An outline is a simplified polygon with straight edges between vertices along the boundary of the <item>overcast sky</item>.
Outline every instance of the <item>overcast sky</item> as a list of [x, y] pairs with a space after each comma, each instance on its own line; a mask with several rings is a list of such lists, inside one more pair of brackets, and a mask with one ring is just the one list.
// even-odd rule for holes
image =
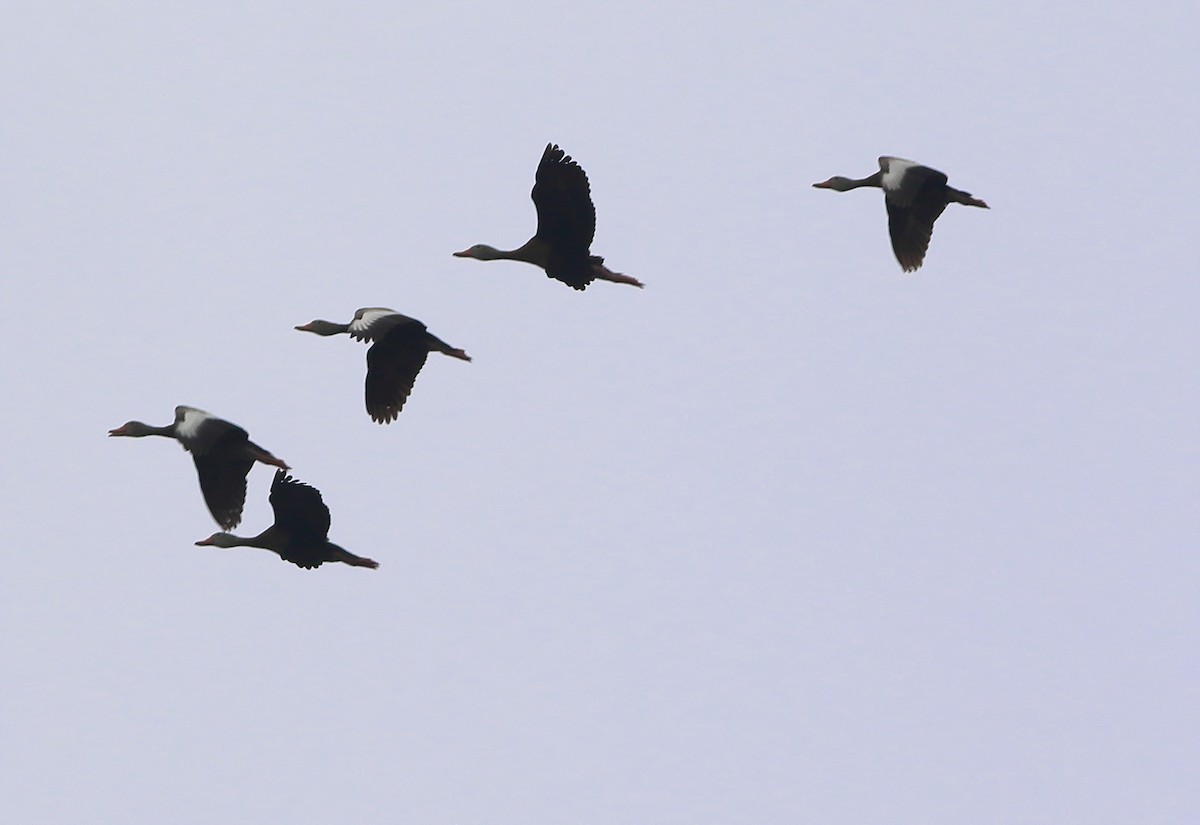
[[[0, 263], [5, 296], [3, 497], [6, 517], [0, 794], [11, 823], [419, 823], [423, 825], [678, 823], [1174, 823], [1200, 821], [1200, 516], [1197, 148], [1198, 12], [1193, 2], [1131, 3], [737, 3], [80, 3], [9, 0], [0, 17]], [[107, 439], [104, 432], [132, 418], [165, 425], [182, 403], [234, 420], [325, 494], [335, 542], [382, 565], [299, 570], [264, 551], [193, 546], [213, 531], [189, 457], [166, 439]], [[532, 178], [546, 142], [558, 142], [588, 170], [599, 219], [593, 251], [647, 288], [598, 283], [579, 294], [524, 264], [451, 258], [473, 242], [516, 247], [533, 233]], [[474, 362], [431, 356], [399, 421], [379, 427], [363, 411], [364, 346], [291, 329], [316, 317], [345, 322], [359, 306], [388, 306], [420, 319]], [[993, 208], [947, 208], [921, 271], [905, 276], [891, 254], [881, 193], [812, 190], [829, 175], [867, 176], [883, 153], [929, 163]], [[242, 534], [268, 527], [270, 467], [252, 470]]]

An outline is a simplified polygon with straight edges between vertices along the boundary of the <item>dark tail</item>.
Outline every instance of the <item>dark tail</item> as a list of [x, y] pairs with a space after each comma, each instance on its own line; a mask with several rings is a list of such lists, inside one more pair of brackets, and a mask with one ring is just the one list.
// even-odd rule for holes
[[445, 342], [432, 335], [429, 335], [431, 349], [438, 351], [449, 356], [470, 362], [472, 359], [464, 350], [452, 347]]
[[608, 269], [603, 263], [603, 258], [599, 256], [592, 256], [592, 272], [595, 278], [612, 282], [628, 284], [640, 288], [644, 288], [644, 284], [635, 278]]
[[953, 201], [965, 205], [983, 208], [991, 208], [982, 200], [974, 197], [968, 192], [947, 187], [950, 191]]
[[291, 469], [289, 465], [266, 450], [253, 442], [247, 442], [247, 447], [251, 455], [258, 461], [278, 468], [282, 470], [287, 471]]
[[379, 564], [374, 560], [356, 555], [338, 546], [333, 545], [331, 555], [332, 561], [339, 561], [352, 566], [365, 567], [373, 569], [378, 568]]

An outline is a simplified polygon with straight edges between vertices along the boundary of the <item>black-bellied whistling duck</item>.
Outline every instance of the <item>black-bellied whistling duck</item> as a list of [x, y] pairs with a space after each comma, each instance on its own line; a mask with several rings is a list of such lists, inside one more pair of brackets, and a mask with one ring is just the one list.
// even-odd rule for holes
[[889, 233], [896, 258], [906, 272], [916, 271], [922, 265], [930, 240], [934, 223], [950, 202], [983, 208], [989, 208], [984, 201], [947, 185], [947, 176], [941, 172], [905, 159], [883, 156], [878, 159], [880, 170], [867, 178], [853, 179], [836, 176], [812, 186], [843, 192], [862, 187], [883, 188], [889, 220]]
[[481, 260], [514, 260], [533, 264], [544, 269], [548, 276], [583, 291], [595, 278], [642, 287], [641, 281], [606, 268], [602, 257], [591, 254], [590, 248], [594, 235], [596, 218], [587, 176], [583, 169], [557, 145], [548, 144], [540, 161], [531, 195], [537, 211], [538, 223], [535, 235], [518, 249], [500, 250], [485, 244], [478, 244], [453, 255]]
[[318, 490], [287, 475], [284, 470], [278, 470], [273, 480], [269, 499], [275, 516], [274, 524], [255, 537], [241, 537], [225, 532], [216, 533], [206, 539], [196, 542], [196, 546], [215, 546], [223, 548], [244, 547], [255, 547], [269, 550], [279, 555], [281, 559], [306, 569], [313, 569], [327, 562], [342, 562], [353, 566], [377, 568], [378, 562], [355, 555], [328, 540], [330, 513]]
[[232, 423], [195, 408], [181, 405], [175, 408], [175, 422], [165, 426], [152, 426], [135, 420], [109, 431], [109, 436], [141, 437], [150, 436], [163, 436], [175, 439], [192, 455], [205, 501], [214, 519], [223, 529], [231, 529], [240, 522], [246, 493], [246, 478], [256, 460], [286, 470], [289, 465], [250, 440], [245, 430]]
[[471, 358], [461, 349], [454, 348], [430, 333], [423, 323], [386, 308], [360, 308], [349, 324], [318, 320], [294, 328], [323, 336], [347, 333], [356, 340], [373, 342], [367, 353], [368, 368], [365, 383], [365, 404], [370, 417], [378, 423], [386, 424], [397, 418], [429, 353], [435, 351], [469, 362]]

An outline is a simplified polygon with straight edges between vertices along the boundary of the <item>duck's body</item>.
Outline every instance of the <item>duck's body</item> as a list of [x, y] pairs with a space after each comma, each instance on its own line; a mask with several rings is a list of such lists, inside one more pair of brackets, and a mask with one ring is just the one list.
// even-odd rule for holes
[[239, 547], [255, 547], [272, 551], [283, 560], [306, 569], [314, 569], [327, 562], [341, 562], [354, 566], [377, 568], [378, 563], [370, 559], [358, 556], [329, 541], [330, 514], [319, 491], [287, 475], [284, 470], [278, 470], [271, 485], [270, 502], [275, 515], [275, 523], [255, 537], [241, 537], [224, 532], [214, 534], [206, 539], [196, 542], [196, 546]]
[[246, 478], [254, 463], [258, 461], [286, 470], [287, 464], [250, 440], [246, 431], [240, 427], [197, 408], [182, 405], [175, 408], [176, 419], [171, 425], [154, 426], [138, 421], [131, 421], [108, 432], [110, 436], [143, 437], [152, 435], [173, 438], [192, 455], [205, 501], [214, 519], [224, 530], [232, 529], [240, 522], [246, 493]]
[[855, 179], [836, 176], [812, 186], [843, 192], [862, 187], [874, 187], [883, 189], [889, 220], [889, 233], [894, 253], [904, 271], [909, 272], [920, 268], [926, 255], [934, 224], [950, 202], [988, 209], [987, 204], [969, 193], [949, 186], [947, 176], [938, 170], [901, 158], [882, 156], [879, 160], [880, 170], [867, 178]]
[[642, 287], [641, 281], [607, 269], [601, 256], [591, 255], [590, 248], [594, 235], [596, 218], [587, 176], [583, 169], [557, 145], [548, 144], [540, 161], [531, 195], [537, 211], [538, 223], [536, 234], [522, 246], [512, 250], [501, 250], [485, 244], [478, 244], [453, 255], [481, 260], [511, 260], [529, 263], [542, 268], [549, 277], [560, 281], [577, 290], [584, 290], [595, 278]]
[[472, 360], [463, 350], [453, 347], [430, 333], [422, 322], [386, 308], [362, 308], [357, 310], [352, 321], [348, 324], [318, 320], [294, 328], [323, 336], [347, 333], [352, 339], [372, 343], [367, 353], [367, 373], [365, 381], [365, 406], [372, 420], [382, 424], [389, 423], [398, 417], [430, 352], [436, 351], [467, 362]]

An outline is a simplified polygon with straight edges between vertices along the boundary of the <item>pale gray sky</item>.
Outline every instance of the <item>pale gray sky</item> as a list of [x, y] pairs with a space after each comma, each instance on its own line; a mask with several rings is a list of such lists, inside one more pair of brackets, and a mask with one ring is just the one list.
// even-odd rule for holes
[[[1200, 689], [1197, 207], [1191, 170], [1198, 134], [1195, 3], [710, 4], [52, 3], [10, 1], [0, 17], [0, 262], [6, 299], [4, 496], [7, 512], [0, 789], [7, 821], [26, 823], [687, 823], [1183, 823], [1200, 818]], [[301, 571], [264, 552], [193, 547], [213, 530], [188, 456], [168, 441], [106, 439], [105, 431], [131, 418], [166, 424], [179, 403], [235, 420], [325, 494], [336, 542], [382, 566]], [[536, 225], [528, 190], [546, 142], [558, 142], [588, 170], [599, 217], [594, 250], [647, 289], [598, 283], [580, 295], [525, 265], [452, 259], [469, 244], [519, 245]], [[294, 332], [293, 325], [378, 304], [416, 317], [475, 361], [431, 357], [398, 423], [375, 426], [362, 409], [363, 346]], [[812, 190], [829, 175], [869, 175], [881, 153], [932, 164], [993, 209], [948, 208], [921, 271], [904, 276], [889, 249], [881, 194]], [[252, 471], [243, 534], [269, 525], [269, 467]]]

